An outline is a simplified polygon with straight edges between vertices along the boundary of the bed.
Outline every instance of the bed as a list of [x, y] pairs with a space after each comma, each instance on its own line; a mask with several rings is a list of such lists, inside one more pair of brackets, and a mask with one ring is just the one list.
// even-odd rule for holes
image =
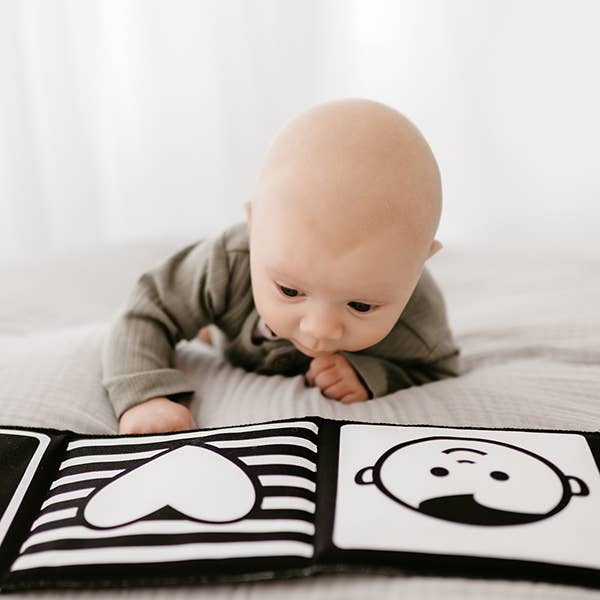
[[[179, 343], [176, 364], [193, 378], [197, 391], [191, 405], [200, 427], [214, 427], [311, 415], [374, 422], [468, 426], [598, 430], [600, 423], [600, 251], [581, 244], [535, 246], [522, 244], [482, 245], [448, 245], [427, 263], [445, 294], [450, 322], [461, 349], [461, 376], [400, 391], [369, 402], [346, 405], [324, 398], [317, 389], [306, 387], [302, 377], [262, 376], [228, 365], [214, 349], [197, 340]], [[115, 433], [118, 424], [100, 382], [100, 348], [110, 318], [117, 311], [137, 275], [189, 241], [172, 239], [98, 247], [61, 257], [2, 267], [2, 302], [0, 308], [0, 424], [51, 427], [89, 433]], [[170, 598], [252, 599], [361, 598], [368, 596], [379, 598], [600, 598], [600, 592], [577, 587], [541, 583], [398, 575], [338, 574], [291, 580], [169, 588]], [[156, 598], [166, 594], [165, 588], [95, 591], [46, 591], [20, 595], [38, 598], [99, 597]]]

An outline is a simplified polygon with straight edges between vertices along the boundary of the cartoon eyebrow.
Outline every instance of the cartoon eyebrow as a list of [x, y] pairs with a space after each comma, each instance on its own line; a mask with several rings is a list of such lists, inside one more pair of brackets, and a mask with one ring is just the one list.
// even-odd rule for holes
[[464, 460], [459, 460], [456, 462], [460, 463], [464, 463], [475, 464], [475, 462], [471, 460], [462, 459]]
[[473, 452], [482, 455], [487, 455], [487, 453], [483, 451], [468, 448], [460, 447], [456, 447], [458, 448], [453, 448], [444, 450], [441, 452], [448, 454], [449, 454], [456, 451], [464, 451]]

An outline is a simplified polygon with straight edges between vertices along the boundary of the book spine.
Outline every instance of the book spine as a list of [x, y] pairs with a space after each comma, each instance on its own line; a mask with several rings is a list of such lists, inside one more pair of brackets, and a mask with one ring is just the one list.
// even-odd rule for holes
[[319, 423], [317, 474], [316, 510], [315, 521], [315, 542], [314, 563], [323, 565], [329, 564], [328, 551], [331, 547], [334, 522], [338, 473], [339, 441], [340, 421], [326, 419], [322, 419]]

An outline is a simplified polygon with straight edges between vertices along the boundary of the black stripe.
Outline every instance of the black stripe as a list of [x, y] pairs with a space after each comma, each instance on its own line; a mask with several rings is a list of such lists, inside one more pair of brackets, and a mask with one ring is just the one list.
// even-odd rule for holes
[[124, 454], [156, 450], [174, 449], [187, 445], [202, 445], [207, 442], [212, 441], [248, 440], [249, 442], [281, 436], [302, 438], [317, 444], [317, 435], [312, 430], [296, 427], [287, 427], [282, 429], [244, 432], [227, 432], [200, 437], [149, 443], [143, 444], [135, 443], [123, 445], [99, 446], [89, 446], [68, 450], [65, 454], [64, 459], [92, 455]]
[[301, 520], [312, 523], [316, 520], [314, 518], [315, 512], [311, 513], [296, 509], [261, 509], [255, 513], [254, 518], [259, 519], [286, 519]]
[[[296, 509], [264, 509], [258, 508], [245, 518], [243, 522], [255, 520], [272, 519], [284, 519], [299, 520], [312, 523], [314, 520], [314, 512], [312, 513]], [[80, 512], [73, 517], [57, 520], [39, 525], [31, 534], [32, 535], [46, 531], [72, 526], [90, 527], [84, 521]], [[162, 520], [188, 520], [181, 514], [178, 519], [160, 518]], [[159, 519], [150, 519], [146, 517], [142, 519], [146, 521]], [[189, 522], [195, 522], [191, 518]]]
[[262, 446], [258, 447], [252, 446], [241, 448], [237, 448], [235, 449], [237, 457], [263, 455], [280, 454], [304, 457], [316, 464], [317, 458], [317, 452], [302, 446], [298, 446], [286, 444], [274, 444], [266, 447]]
[[[237, 448], [218, 448], [212, 445], [211, 448], [226, 457], [240, 458], [244, 456], [261, 456], [275, 454], [279, 454], [291, 456], [297, 456], [305, 458], [316, 464], [317, 456], [316, 452], [305, 447], [288, 444], [276, 444], [278, 445], [260, 446], [252, 446]], [[65, 476], [95, 471], [124, 469], [131, 470], [158, 458], [160, 453], [153, 457], [129, 460], [119, 460], [107, 462], [93, 462], [77, 465], [73, 465], [62, 468], [58, 473], [57, 479]], [[121, 453], [112, 453], [111, 455], [117, 456]], [[255, 465], [247, 465], [251, 467]]]
[[74, 517], [69, 517], [42, 524], [36, 527], [29, 535], [34, 535], [41, 532], [59, 528], [64, 527], [82, 525], [76, 520], [76, 516]]
[[302, 477], [309, 480], [314, 483], [316, 483], [316, 473], [304, 467], [295, 465], [279, 464], [268, 464], [263, 465], [250, 465], [247, 467], [251, 469], [256, 476], [265, 475], [285, 475]]
[[48, 514], [48, 512], [52, 512], [69, 508], [77, 508], [86, 502], [93, 492], [90, 492], [87, 496], [80, 498], [56, 502], [45, 508], [38, 513], [38, 517], [42, 515]]
[[[117, 461], [106, 463], [89, 463], [81, 465], [74, 465], [60, 470], [56, 479], [71, 475], [103, 470], [113, 470], [122, 469], [131, 470], [151, 461], [154, 457], [151, 458], [131, 460]], [[107, 481], [113, 478], [106, 478]]]
[[103, 538], [74, 539], [70, 538], [51, 541], [33, 545], [27, 548], [21, 555], [26, 555], [49, 550], [84, 549], [90, 548], [134, 546], [143, 546], [147, 548], [154, 546], [170, 546], [174, 544], [199, 543], [217, 543], [263, 541], [281, 540], [290, 541], [297, 541], [312, 544], [313, 539], [312, 535], [296, 532], [284, 532], [246, 533], [225, 533], [221, 532], [176, 534], [142, 534]]
[[[74, 508], [78, 509], [78, 513], [73, 517], [42, 524], [35, 530], [38, 532], [64, 527], [66, 525], [76, 525], [87, 526], [82, 516], [82, 511], [86, 503], [89, 496], [61, 502], [59, 502], [51, 505], [39, 513], [39, 516], [67, 508]], [[262, 498], [273, 497], [293, 497], [306, 499], [314, 503], [315, 501], [315, 492], [302, 488], [290, 486], [263, 486]], [[251, 518], [300, 518], [304, 520], [313, 520], [313, 517], [308, 513], [295, 509], [262, 509], [259, 504], [246, 519]], [[173, 509], [173, 514], [181, 515], [180, 518], [185, 521], [188, 518]]]
[[[248, 465], [244, 463], [243, 469], [250, 475], [258, 476], [261, 475], [281, 475], [300, 476], [316, 484], [316, 472], [310, 470], [304, 467], [280, 463], [276, 463], [260, 465]], [[124, 475], [124, 473], [116, 473], [111, 477], [105, 477], [93, 479], [89, 479], [63, 484], [49, 491], [46, 499], [66, 493], [91, 487], [98, 489], [104, 487], [110, 483], [115, 477]], [[135, 465], [132, 464], [125, 469], [130, 472], [148, 462], [146, 461], [136, 461]], [[80, 473], [92, 472], [93, 471], [82, 469]]]
[[92, 446], [81, 448], [76, 448], [67, 451], [64, 455], [62, 463], [68, 459], [89, 456], [120, 454], [131, 454], [141, 452], [157, 451], [160, 450], [162, 452], [167, 450], [176, 448], [185, 444], [186, 440], [181, 440], [176, 442], [172, 441], [161, 443], [126, 445], [96, 446]]
[[[264, 497], [273, 496], [296, 496], [313, 499], [315, 492], [302, 487], [278, 485], [261, 485], [257, 495]], [[45, 508], [39, 512], [38, 516], [59, 510], [71, 507], [76, 507], [86, 503], [88, 499], [96, 491], [94, 490], [87, 495], [82, 497], [55, 502]], [[60, 494], [57, 493], [50, 496], [49, 499]], [[107, 485], [110, 481], [109, 479], [106, 483]], [[80, 487], [85, 488], [85, 486]]]
[[[91, 479], [65, 484], [54, 489], [49, 492], [46, 499], [49, 499], [64, 493], [92, 487], [96, 489], [103, 487], [112, 481], [116, 475], [110, 478], [105, 478]], [[94, 492], [90, 492], [91, 495]]]
[[305, 498], [314, 502], [315, 500], [315, 492], [308, 490], [308, 489], [290, 486], [263, 486], [263, 497], [275, 496], [279, 497], [281, 496], [300, 497]]
[[265, 430], [261, 432], [251, 432], [225, 433], [208, 436], [202, 438], [202, 442], [240, 440], [250, 440], [267, 439], [271, 437], [291, 437], [302, 438], [317, 444], [317, 434], [313, 430], [294, 427], [296, 428], [285, 428], [273, 430]]

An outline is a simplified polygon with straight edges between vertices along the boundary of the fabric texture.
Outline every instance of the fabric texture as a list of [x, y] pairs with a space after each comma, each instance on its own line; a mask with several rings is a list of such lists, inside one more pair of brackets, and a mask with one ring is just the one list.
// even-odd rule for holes
[[[347, 406], [324, 397], [314, 388], [306, 388], [302, 376], [260, 375], [231, 365], [213, 349], [196, 340], [177, 345], [174, 361], [189, 377], [196, 392], [190, 406], [200, 427], [216, 427], [311, 415], [373, 422], [441, 425], [596, 430], [600, 428], [600, 284], [600, 253], [592, 255], [575, 247], [495, 247], [484, 246], [446, 247], [427, 263], [445, 295], [449, 319], [461, 350], [462, 375], [397, 391], [383, 397]], [[3, 293], [0, 309], [0, 424], [64, 428], [87, 433], [116, 433], [118, 421], [101, 382], [100, 352], [113, 315], [140, 273], [181, 247], [181, 240], [103, 248], [58, 260], [2, 271]], [[35, 592], [18, 595], [27, 598], [164, 598], [226, 599], [357, 599], [372, 596], [381, 599], [510, 599], [578, 600], [600, 598], [600, 592], [577, 587], [541, 583], [394, 575], [386, 576], [355, 573], [266, 582], [130, 590]]]
[[[239, 223], [229, 228], [216, 238], [203, 240], [182, 249], [157, 267], [141, 275], [127, 302], [125, 310], [114, 320], [103, 351], [103, 381], [118, 416], [134, 405], [154, 397], [163, 396], [171, 397], [194, 392], [189, 378], [174, 365], [174, 346], [180, 341], [194, 339], [202, 326], [215, 325], [222, 331], [221, 350], [231, 364], [259, 374], [282, 374], [288, 376], [303, 374], [308, 370], [311, 358], [298, 351], [289, 340], [256, 335], [260, 320], [253, 301], [250, 274], [247, 223]], [[380, 397], [400, 389], [458, 375], [458, 350], [449, 327], [443, 294], [426, 267], [424, 269], [411, 297], [391, 332], [377, 344], [357, 352], [342, 352], [367, 387], [371, 398]]]

